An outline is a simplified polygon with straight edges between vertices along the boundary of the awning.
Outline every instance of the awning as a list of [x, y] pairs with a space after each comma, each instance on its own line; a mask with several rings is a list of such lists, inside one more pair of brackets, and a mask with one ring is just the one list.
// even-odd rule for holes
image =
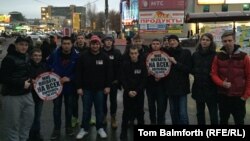
[[232, 21], [250, 21], [250, 11], [232, 11], [228, 12], [215, 12], [197, 13], [189, 13], [185, 15], [185, 23], [192, 23], [209, 22], [215, 22]]

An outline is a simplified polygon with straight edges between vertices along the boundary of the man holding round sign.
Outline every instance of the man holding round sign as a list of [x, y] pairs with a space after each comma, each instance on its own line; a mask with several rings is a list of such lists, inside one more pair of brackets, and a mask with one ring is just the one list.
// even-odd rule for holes
[[148, 76], [147, 80], [146, 93], [147, 91], [148, 103], [149, 111], [151, 124], [155, 124], [164, 125], [165, 123], [165, 113], [167, 106], [167, 96], [165, 92], [164, 94], [164, 87], [163, 82], [165, 77], [169, 74], [171, 66], [171, 63], [168, 58], [169, 57], [165, 52], [161, 51], [161, 42], [159, 39], [155, 39], [151, 42], [151, 46], [152, 52], [149, 53], [146, 59], [146, 63], [149, 76]]

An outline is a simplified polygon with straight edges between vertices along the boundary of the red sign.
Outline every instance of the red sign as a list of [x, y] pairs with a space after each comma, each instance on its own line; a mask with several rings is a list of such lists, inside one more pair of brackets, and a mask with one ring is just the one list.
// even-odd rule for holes
[[139, 9], [142, 10], [184, 10], [185, 8], [185, 0], [139, 0]]

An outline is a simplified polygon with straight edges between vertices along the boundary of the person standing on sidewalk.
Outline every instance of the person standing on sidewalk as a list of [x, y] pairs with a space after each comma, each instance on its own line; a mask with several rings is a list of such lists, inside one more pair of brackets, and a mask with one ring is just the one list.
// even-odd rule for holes
[[107, 138], [107, 134], [104, 130], [103, 122], [104, 116], [104, 96], [109, 94], [110, 90], [112, 74], [112, 68], [111, 64], [107, 55], [101, 51], [101, 41], [99, 37], [95, 35], [93, 35], [90, 40], [90, 50], [85, 52], [81, 55], [77, 65], [76, 74], [77, 93], [82, 96], [83, 110], [82, 119], [82, 123], [81, 128], [76, 137], [76, 139], [81, 139], [88, 134], [88, 131], [90, 127], [91, 110], [93, 103], [95, 107], [96, 123], [96, 127], [98, 135], [102, 138]]
[[147, 75], [147, 71], [146, 66], [144, 62], [144, 60], [139, 57], [139, 49], [136, 47], [131, 47], [129, 50], [129, 58], [123, 61], [123, 63], [121, 67], [121, 82], [124, 89], [123, 98], [123, 104], [124, 108], [122, 118], [122, 124], [121, 126], [122, 130], [120, 135], [120, 139], [123, 140], [127, 138], [127, 133], [128, 123], [131, 122], [133, 123], [136, 118], [137, 120], [138, 125], [143, 125], [144, 123], [144, 91], [146, 83]]
[[198, 125], [204, 125], [206, 124], [205, 115], [205, 110], [206, 104], [208, 109], [211, 123], [209, 124], [216, 125], [218, 124], [218, 97], [216, 85], [214, 84], [210, 75], [212, 63], [213, 59], [216, 54], [216, 46], [213, 40], [213, 35], [209, 33], [206, 33], [201, 36], [200, 41], [196, 50], [193, 54], [192, 57], [192, 73], [194, 77], [194, 80], [192, 88], [192, 97], [196, 102], [197, 117]]
[[1, 66], [2, 91], [3, 99], [2, 98], [3, 103], [3, 109], [5, 129], [1, 131], [6, 131], [6, 137], [5, 141], [26, 141], [29, 136], [29, 132], [32, 125], [32, 122], [34, 118], [34, 104], [31, 92], [31, 84], [29, 64], [28, 62], [29, 58], [27, 53], [28, 49], [28, 45], [29, 43], [27, 38], [23, 37], [18, 37], [15, 41], [15, 49], [3, 59]]
[[244, 125], [244, 120], [246, 113], [246, 101], [250, 95], [250, 61], [249, 56], [245, 53], [240, 51], [240, 46], [235, 44], [235, 35], [232, 31], [227, 31], [222, 34], [221, 38], [223, 46], [220, 51], [215, 57], [212, 64], [212, 68], [211, 75], [214, 82], [218, 86], [219, 102], [219, 106], [220, 124], [227, 125], [231, 114], [233, 116], [235, 124], [239, 125]]
[[57, 98], [53, 100], [54, 105], [53, 109], [54, 129], [52, 134], [51, 137], [52, 140], [60, 138], [61, 120], [61, 111], [63, 98], [64, 96], [65, 112], [65, 120], [66, 134], [70, 136], [74, 135], [74, 133], [71, 125], [72, 111], [72, 104], [73, 94], [76, 93], [75, 78], [75, 74], [76, 64], [79, 57], [79, 54], [74, 50], [73, 45], [71, 38], [67, 36], [64, 36], [61, 40], [61, 47], [57, 48], [49, 57], [47, 61], [48, 63], [49, 68], [55, 73], [61, 77], [61, 82], [63, 85], [63, 89], [61, 93]]
[[[40, 122], [42, 111], [43, 104], [43, 100], [39, 98], [39, 97], [33, 87], [32, 90], [32, 94], [35, 105], [35, 115], [32, 126], [30, 130], [29, 136], [29, 140], [27, 141], [43, 141], [43, 139], [40, 133], [40, 126], [41, 128]], [[42, 51], [38, 48], [34, 48], [33, 50], [32, 48], [30, 55], [31, 55], [30, 59], [31, 57], [29, 64], [30, 62], [30, 73], [32, 81], [33, 82], [34, 82], [37, 76], [49, 70], [44, 62], [42, 62]]]
[[190, 83], [189, 74], [191, 71], [192, 66], [191, 53], [190, 51], [181, 47], [180, 42], [178, 36], [174, 35], [170, 35], [168, 38], [169, 46], [166, 51], [169, 55], [169, 59], [172, 63], [171, 69], [169, 74], [166, 78], [165, 82], [165, 86], [166, 92], [169, 97], [170, 112], [173, 126], [174, 125], [188, 125], [189, 123], [187, 107], [187, 96], [190, 92]]
[[[111, 127], [114, 129], [118, 128], [117, 127], [116, 115], [117, 107], [117, 95], [118, 89], [120, 86], [119, 78], [120, 72], [121, 54], [120, 50], [116, 49], [114, 45], [115, 40], [110, 36], [108, 36], [103, 39], [103, 41], [104, 45], [102, 49], [102, 51], [108, 55], [110, 62], [111, 63], [114, 75], [113, 75], [111, 87], [109, 96], [110, 102], [110, 107], [111, 123]], [[104, 121], [107, 121], [108, 105], [107, 106], [108, 95], [105, 95], [104, 108]], [[105, 125], [105, 122], [104, 123]]]

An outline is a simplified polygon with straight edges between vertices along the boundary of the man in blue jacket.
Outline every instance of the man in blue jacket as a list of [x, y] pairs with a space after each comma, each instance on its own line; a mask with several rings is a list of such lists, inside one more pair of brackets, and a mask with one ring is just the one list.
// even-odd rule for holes
[[66, 134], [70, 136], [74, 135], [73, 134], [73, 130], [71, 126], [72, 108], [72, 102], [73, 94], [76, 93], [75, 80], [75, 71], [76, 63], [79, 57], [79, 54], [72, 48], [73, 44], [70, 37], [66, 36], [62, 38], [61, 43], [61, 47], [57, 48], [49, 57], [47, 61], [50, 69], [61, 77], [61, 83], [63, 84], [63, 88], [62, 92], [59, 97], [58, 97], [53, 101], [54, 105], [53, 111], [54, 123], [54, 130], [51, 136], [51, 140], [56, 139], [60, 136], [61, 120], [61, 116], [62, 100], [64, 96], [65, 112], [65, 120]]

